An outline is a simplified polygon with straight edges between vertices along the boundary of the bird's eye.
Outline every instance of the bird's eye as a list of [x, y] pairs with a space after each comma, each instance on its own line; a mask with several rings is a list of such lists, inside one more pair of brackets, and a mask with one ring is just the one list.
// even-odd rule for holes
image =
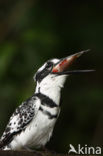
[[51, 72], [53, 67], [53, 63], [51, 62], [46, 62], [48, 63], [44, 64], [43, 68], [37, 72], [34, 78], [36, 81], [40, 81], [39, 82]]
[[47, 62], [46, 69], [51, 70], [53, 66], [52, 62]]

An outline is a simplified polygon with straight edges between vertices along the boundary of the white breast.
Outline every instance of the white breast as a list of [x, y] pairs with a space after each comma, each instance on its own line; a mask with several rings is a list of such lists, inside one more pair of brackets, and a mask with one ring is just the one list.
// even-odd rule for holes
[[[24, 147], [24, 146], [29, 147], [33, 147], [37, 148], [41, 146], [44, 146], [49, 140], [52, 134], [53, 129], [56, 121], [56, 118], [52, 119], [48, 119], [48, 116], [44, 114], [40, 111], [39, 110], [37, 115], [27, 127], [26, 129], [16, 136], [15, 137], [13, 141], [11, 143], [12, 148], [18, 150], [16, 149], [20, 149]], [[56, 114], [58, 112], [59, 114], [59, 108], [52, 108], [51, 112], [52, 114]]]

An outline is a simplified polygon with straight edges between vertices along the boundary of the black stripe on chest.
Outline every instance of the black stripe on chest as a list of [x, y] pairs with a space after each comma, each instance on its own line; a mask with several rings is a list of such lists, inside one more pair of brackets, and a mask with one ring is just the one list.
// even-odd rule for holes
[[35, 96], [38, 96], [36, 97], [40, 98], [42, 106], [43, 105], [51, 108], [58, 107], [58, 106], [52, 99], [45, 95], [41, 93], [36, 93]]
[[49, 112], [45, 110], [41, 107], [39, 109], [43, 114], [48, 116], [49, 119], [53, 119], [58, 117], [58, 114], [56, 114], [54, 115]]

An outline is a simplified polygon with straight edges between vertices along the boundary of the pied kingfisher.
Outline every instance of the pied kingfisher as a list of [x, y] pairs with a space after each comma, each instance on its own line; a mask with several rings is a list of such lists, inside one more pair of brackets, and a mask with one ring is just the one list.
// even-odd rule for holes
[[60, 112], [60, 105], [59, 107], [60, 102], [61, 90], [63, 87], [67, 77], [72, 74], [87, 72], [91, 71], [93, 70], [79, 70], [69, 71], [65, 70], [80, 56], [87, 51], [82, 51], [80, 52], [75, 54], [61, 59], [53, 59], [49, 60], [45, 63], [43, 65], [36, 73], [34, 77], [34, 79], [36, 82], [36, 86], [35, 93], [29, 98], [20, 105], [15, 111], [11, 117], [5, 130], [0, 140], [0, 149], [3, 150], [16, 150], [29, 149], [33, 147], [36, 148], [40, 148], [45, 146], [46, 144], [50, 139], [51, 138], [54, 127]]

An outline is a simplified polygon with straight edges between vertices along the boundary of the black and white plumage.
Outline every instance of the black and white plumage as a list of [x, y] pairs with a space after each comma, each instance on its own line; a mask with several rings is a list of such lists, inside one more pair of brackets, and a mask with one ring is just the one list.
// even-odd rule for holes
[[13, 137], [20, 133], [21, 131], [25, 130], [26, 126], [30, 123], [34, 116], [36, 116], [36, 114], [39, 108], [39, 106], [37, 107], [35, 103], [37, 99], [37, 97], [33, 96], [26, 101], [21, 104], [15, 111], [11, 117], [3, 135], [1, 138], [0, 147], [6, 148], [10, 147], [9, 146], [8, 142], [9, 143], [12, 141]]
[[39, 69], [35, 75], [34, 79], [36, 80], [37, 84], [36, 89], [34, 95], [20, 105], [15, 111], [11, 117], [7, 126], [0, 140], [0, 149], [3, 150], [19, 150], [32, 147], [37, 148], [44, 146], [49, 140], [52, 135], [53, 129], [59, 114], [60, 110], [60, 105], [59, 107], [61, 93], [61, 89], [64, 85], [67, 76], [73, 73], [81, 73], [85, 71], [65, 71], [66, 68], [69, 67], [72, 62], [82, 54], [87, 51], [83, 51], [62, 59], [53, 59], [48, 61]]

